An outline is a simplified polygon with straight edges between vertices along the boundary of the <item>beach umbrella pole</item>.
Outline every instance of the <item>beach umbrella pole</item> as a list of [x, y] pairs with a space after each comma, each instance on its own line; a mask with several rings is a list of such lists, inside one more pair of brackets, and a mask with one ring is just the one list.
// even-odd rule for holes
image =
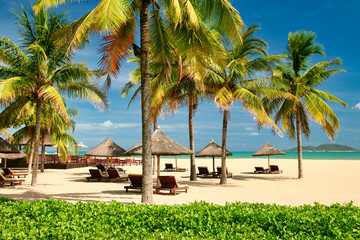
[[215, 176], [215, 157], [213, 157], [213, 176]]
[[270, 155], [268, 155], [268, 169], [270, 172]]
[[176, 170], [178, 170], [178, 164], [177, 159], [177, 155], [175, 155], [175, 160]]
[[4, 168], [7, 168], [7, 159], [5, 157], [4, 162]]

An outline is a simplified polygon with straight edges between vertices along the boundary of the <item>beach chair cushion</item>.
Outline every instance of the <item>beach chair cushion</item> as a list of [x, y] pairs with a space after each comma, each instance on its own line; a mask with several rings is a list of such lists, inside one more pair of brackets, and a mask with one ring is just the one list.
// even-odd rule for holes
[[13, 185], [15, 183], [19, 183], [21, 186], [22, 184], [25, 180], [25, 179], [12, 178], [8, 178], [4, 176], [4, 175], [0, 173], [0, 184], [3, 185], [6, 183], [10, 183], [10, 185]]
[[176, 171], [176, 168], [174, 168], [172, 163], [165, 163], [165, 167], [164, 171]]
[[178, 185], [175, 176], [159, 176], [160, 185], [161, 186], [156, 188], [156, 193], [158, 193], [159, 194], [161, 190], [169, 190], [171, 195], [172, 192], [174, 196], [175, 194], [176, 196], [176, 191], [181, 190], [185, 190], [186, 193], [189, 186], [187, 185]]
[[[221, 172], [222, 168], [221, 167], [217, 167], [217, 176], [221, 177], [219, 176], [221, 176]], [[228, 172], [228, 168], [226, 168], [226, 173], [228, 178], [232, 178], [232, 173], [230, 172]]]
[[107, 170], [108, 174], [107, 180], [112, 181], [117, 181], [126, 180], [126, 181], [128, 180], [128, 176], [125, 174], [120, 174], [118, 170], [119, 169], [109, 169]]
[[24, 178], [28, 175], [24, 173], [19, 174], [17, 173], [13, 173], [11, 169], [9, 168], [4, 168], [2, 169], [5, 175], [5, 177], [9, 178], [12, 177], [16, 177], [20, 178], [22, 177]]
[[212, 176], [213, 174], [209, 172], [208, 167], [204, 167], [198, 166], [199, 173], [195, 175], [199, 176], [198, 177], [202, 176], [200, 177], [205, 177]]
[[270, 165], [270, 173], [277, 173], [275, 174], [283, 173], [283, 170], [280, 170], [278, 166], [279, 165]]
[[105, 180], [105, 178], [102, 174], [102, 173], [100, 169], [89, 169], [90, 175], [91, 175], [90, 177], [86, 177], [86, 178], [88, 181], [93, 179], [98, 181]]

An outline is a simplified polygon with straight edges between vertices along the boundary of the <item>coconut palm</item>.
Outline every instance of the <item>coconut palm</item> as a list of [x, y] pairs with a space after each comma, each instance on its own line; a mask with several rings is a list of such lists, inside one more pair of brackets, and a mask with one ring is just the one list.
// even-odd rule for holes
[[[171, 58], [168, 54], [168, 46], [165, 32], [160, 18], [165, 17], [168, 22], [173, 24], [180, 31], [190, 31], [196, 33], [200, 25], [204, 24], [204, 20], [213, 22], [225, 33], [233, 40], [239, 39], [238, 30], [243, 24], [237, 12], [227, 0], [223, 1], [203, 0], [191, 0], [183, 1], [175, 0], [171, 1], [165, 0], [101, 0], [96, 7], [83, 17], [71, 24], [71, 26], [60, 33], [63, 36], [58, 39], [63, 40], [65, 34], [65, 39], [69, 40], [71, 47], [79, 47], [87, 40], [87, 36], [92, 33], [98, 33], [107, 35], [103, 47], [104, 56], [101, 61], [103, 64], [105, 72], [113, 76], [117, 74], [119, 70], [121, 60], [125, 58], [134, 42], [134, 38], [136, 30], [136, 17], [139, 12], [140, 24], [140, 39], [141, 45], [139, 53], [141, 61], [141, 97], [142, 119], [143, 165], [143, 180], [142, 203], [153, 203], [152, 190], [151, 161], [151, 104], [150, 81], [149, 63], [150, 45], [150, 33], [152, 41], [159, 41], [160, 43], [157, 48], [152, 50], [156, 52], [156, 57], [163, 60], [163, 72], [168, 74], [167, 64]], [[42, 7], [55, 6], [60, 3], [64, 3], [69, 2], [66, 0], [38, 0], [34, 7], [37, 13]], [[180, 37], [183, 41], [183, 45], [190, 45], [188, 40], [186, 43], [181, 35]], [[108, 77], [107, 85], [109, 88], [110, 82]], [[148, 12], [152, 5], [152, 12]]]
[[[20, 41], [22, 47], [18, 46], [5, 36], [0, 39], [0, 59], [4, 65], [0, 67], [0, 103], [6, 106], [4, 112], [0, 114], [0, 119], [5, 119], [9, 116], [4, 114], [10, 111], [14, 118], [19, 118], [25, 107], [31, 101], [35, 106], [36, 125], [35, 129], [34, 164], [31, 186], [37, 185], [37, 175], [39, 155], [39, 148], [41, 124], [41, 119], [42, 105], [49, 104], [57, 108], [59, 114], [69, 122], [65, 104], [62, 95], [72, 99], [88, 99], [100, 107], [107, 108], [107, 96], [99, 89], [98, 84], [91, 82], [90, 78], [95, 74], [83, 63], [75, 63], [70, 61], [70, 55], [66, 57], [66, 49], [62, 47], [57, 49], [51, 42], [50, 37], [55, 30], [65, 26], [65, 22], [62, 16], [50, 11], [40, 10], [38, 15], [34, 17], [33, 21], [29, 18], [24, 10], [18, 15], [18, 23], [22, 37]], [[4, 124], [9, 120], [5, 120], [1, 123]]]
[[294, 140], [296, 135], [298, 150], [298, 178], [303, 178], [302, 159], [302, 147], [301, 132], [309, 139], [310, 134], [309, 119], [312, 118], [327, 134], [330, 139], [334, 140], [335, 133], [338, 132], [340, 127], [338, 119], [332, 109], [327, 105], [326, 101], [330, 101], [339, 103], [346, 107], [346, 104], [332, 95], [323, 91], [315, 89], [332, 76], [340, 71], [345, 71], [342, 69], [329, 69], [330, 67], [341, 65], [340, 59], [336, 59], [328, 61], [320, 62], [310, 67], [310, 59], [313, 55], [318, 54], [322, 56], [325, 54], [322, 46], [315, 42], [316, 36], [313, 32], [302, 31], [289, 34], [287, 49], [287, 64], [278, 65], [274, 70], [272, 82], [275, 87], [288, 94], [286, 97], [277, 97], [265, 100], [266, 107], [269, 113], [276, 113], [275, 118], [276, 123], [282, 122], [283, 130], [288, 134], [290, 139]]
[[270, 71], [274, 63], [279, 61], [279, 56], [268, 56], [265, 49], [267, 45], [264, 41], [255, 37], [255, 31], [260, 28], [255, 25], [244, 29], [242, 36], [242, 43], [234, 47], [227, 50], [228, 46], [224, 43], [224, 51], [226, 51], [227, 59], [223, 65], [214, 65], [209, 67], [206, 85], [208, 90], [218, 107], [222, 108], [223, 112], [222, 143], [222, 159], [221, 164], [222, 168], [220, 184], [227, 184], [226, 163], [226, 145], [227, 133], [228, 117], [231, 106], [236, 101], [241, 102], [245, 109], [256, 117], [257, 123], [261, 126], [265, 124], [270, 124], [274, 130], [280, 133], [280, 131], [274, 122], [267, 115], [262, 103], [261, 96], [265, 91], [271, 91], [268, 87], [261, 85], [262, 79], [255, 78], [258, 72]]

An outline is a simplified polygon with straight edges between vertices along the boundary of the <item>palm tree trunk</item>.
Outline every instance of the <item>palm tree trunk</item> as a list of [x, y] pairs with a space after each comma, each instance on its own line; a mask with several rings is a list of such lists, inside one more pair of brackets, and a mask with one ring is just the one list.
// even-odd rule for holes
[[227, 130], [228, 112], [229, 111], [224, 109], [223, 119], [223, 123], [222, 140], [222, 152], [221, 167], [222, 167], [221, 171], [221, 175], [220, 184], [225, 184], [227, 183], [226, 164], [226, 146]]
[[141, 97], [142, 119], [142, 147], [143, 151], [142, 155], [143, 161], [142, 171], [143, 175], [142, 184], [142, 203], [153, 203], [153, 190], [151, 148], [151, 97], [150, 80], [149, 57], [149, 46], [150, 42], [149, 29], [149, 8], [150, 0], [142, 0], [142, 4], [140, 12], [140, 24], [141, 46]]
[[[154, 154], [153, 159], [152, 174], [153, 176], [156, 172], [156, 157]], [[156, 119], [153, 120], [153, 124], [154, 132], [157, 128], [157, 116]]]
[[35, 138], [35, 143], [34, 160], [34, 164], [33, 169], [31, 186], [36, 186], [37, 184], [37, 178], [39, 159], [39, 151], [40, 133], [40, 127], [41, 121], [40, 123], [41, 117], [41, 108], [42, 102], [39, 100], [37, 100], [36, 105], [36, 119]]
[[190, 179], [191, 181], [195, 181], [197, 180], [196, 171], [195, 159], [194, 148], [194, 141], [193, 122], [193, 110], [194, 106], [192, 100], [189, 100], [189, 106], [188, 104], [189, 112], [189, 120], [188, 118], [189, 124], [189, 134], [190, 148], [193, 152], [190, 157]]
[[296, 108], [296, 127], [297, 139], [298, 157], [298, 179], [303, 178], [302, 160], [302, 147], [301, 134], [300, 117], [300, 111], [298, 105]]
[[34, 154], [35, 148], [35, 139], [32, 135], [31, 140], [31, 146], [29, 159], [28, 166], [27, 174], [30, 176], [32, 167]]
[[44, 172], [44, 168], [45, 156], [45, 135], [43, 135], [42, 138], [42, 146], [41, 161], [41, 172]]

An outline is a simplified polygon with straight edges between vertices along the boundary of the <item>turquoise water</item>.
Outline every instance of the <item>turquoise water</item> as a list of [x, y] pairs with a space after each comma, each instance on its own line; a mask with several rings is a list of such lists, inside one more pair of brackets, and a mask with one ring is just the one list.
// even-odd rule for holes
[[[303, 152], [303, 159], [308, 159], [327, 160], [360, 160], [360, 152]], [[233, 158], [252, 158], [252, 154], [255, 152], [231, 152], [234, 154], [231, 156], [226, 157], [230, 159]], [[284, 159], [297, 159], [297, 152], [286, 152], [286, 155], [281, 155], [271, 156], [271, 158]], [[187, 156], [178, 156], [178, 158], [190, 158]], [[85, 155], [83, 154], [87, 151], [81, 151], [81, 155]], [[263, 157], [255, 157], [258, 158], [267, 158], [267, 156]]]

